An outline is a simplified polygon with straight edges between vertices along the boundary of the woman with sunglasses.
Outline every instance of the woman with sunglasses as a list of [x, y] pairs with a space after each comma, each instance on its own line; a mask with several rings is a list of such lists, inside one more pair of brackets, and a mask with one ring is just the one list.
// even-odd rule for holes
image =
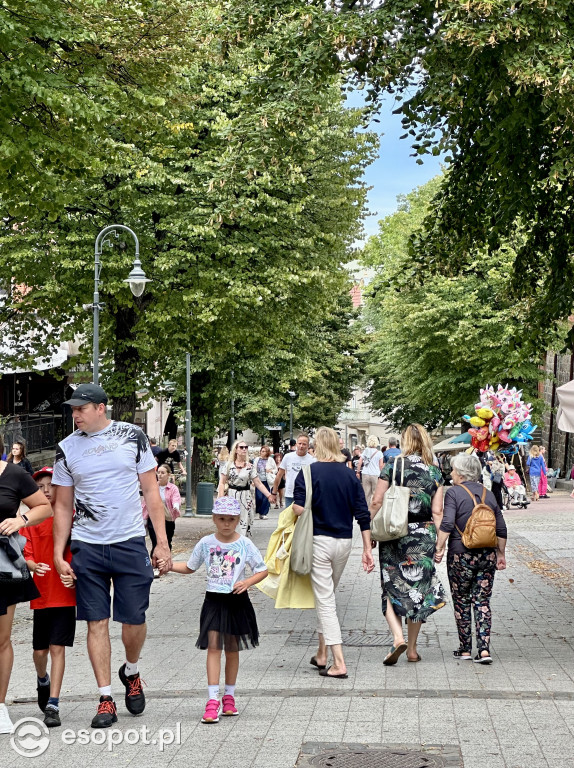
[[250, 535], [250, 527], [254, 518], [254, 503], [251, 488], [252, 483], [269, 501], [271, 494], [262, 482], [258, 476], [256, 465], [249, 462], [248, 451], [248, 446], [244, 441], [240, 440], [235, 442], [232, 448], [225, 468], [221, 470], [218, 488], [218, 498], [225, 495], [225, 486], [228, 486], [227, 495], [238, 500], [241, 506], [239, 529], [240, 534], [245, 536]]

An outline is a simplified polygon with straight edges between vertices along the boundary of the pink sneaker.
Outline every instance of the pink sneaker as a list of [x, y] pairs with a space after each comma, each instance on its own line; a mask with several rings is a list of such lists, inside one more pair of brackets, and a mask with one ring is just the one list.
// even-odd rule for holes
[[207, 703], [201, 722], [208, 724], [215, 723], [219, 722], [219, 715], [221, 711], [221, 706], [218, 700], [209, 699]]
[[235, 701], [233, 696], [229, 695], [224, 695], [222, 699], [222, 714], [225, 716], [235, 716], [240, 715], [235, 705]]

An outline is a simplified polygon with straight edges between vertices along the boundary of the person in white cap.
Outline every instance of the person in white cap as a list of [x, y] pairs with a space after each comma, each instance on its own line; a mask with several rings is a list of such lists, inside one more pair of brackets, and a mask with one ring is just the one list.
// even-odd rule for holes
[[[254, 610], [247, 591], [250, 587], [263, 580], [267, 575], [267, 568], [260, 552], [250, 539], [238, 533], [236, 529], [241, 517], [241, 502], [233, 497], [220, 497], [214, 503], [213, 516], [216, 532], [202, 538], [196, 545], [188, 562], [175, 562], [170, 570], [183, 574], [195, 573], [204, 563], [207, 573], [207, 590], [200, 618], [200, 631], [196, 647], [207, 651], [208, 699], [202, 721], [207, 724], [219, 722], [219, 715], [234, 716], [239, 714], [235, 704], [235, 688], [239, 665], [239, 651], [258, 644], [259, 634]], [[222, 650], [225, 650], [225, 692], [220, 703], [219, 691]], [[245, 565], [250, 566], [253, 576], [245, 578]]]

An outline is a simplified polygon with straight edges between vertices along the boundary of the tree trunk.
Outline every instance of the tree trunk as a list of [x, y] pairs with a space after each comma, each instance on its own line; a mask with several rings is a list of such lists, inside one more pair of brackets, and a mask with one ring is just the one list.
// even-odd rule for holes
[[136, 393], [137, 387], [138, 351], [131, 343], [132, 339], [132, 330], [136, 322], [136, 307], [128, 307], [118, 310], [115, 316], [116, 326], [115, 333], [117, 344], [114, 354], [114, 369], [109, 394], [113, 400], [112, 411], [112, 418], [119, 421], [134, 422], [137, 403]]

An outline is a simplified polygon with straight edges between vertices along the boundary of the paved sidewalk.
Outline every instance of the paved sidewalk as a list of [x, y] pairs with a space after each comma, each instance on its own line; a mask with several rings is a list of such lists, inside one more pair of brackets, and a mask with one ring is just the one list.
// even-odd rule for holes
[[[275, 611], [270, 600], [257, 590], [251, 591], [261, 631], [261, 647], [242, 653], [236, 696], [241, 715], [207, 727], [199, 722], [206, 698], [205, 653], [195, 648], [199, 612], [204, 592], [204, 577], [169, 575], [153, 583], [146, 645], [140, 662], [148, 703], [144, 716], [133, 718], [127, 714], [122, 699], [123, 688], [116, 677], [112, 682], [120, 716], [112, 738], [122, 744], [93, 743], [90, 739], [111, 738], [111, 731], [89, 731], [97, 700], [97, 691], [85, 649], [85, 627], [80, 623], [75, 649], [69, 654], [61, 705], [64, 726], [51, 731], [47, 751], [32, 760], [13, 752], [8, 736], [0, 736], [1, 767], [128, 765], [141, 768], [180, 764], [186, 768], [287, 768], [311, 765], [310, 759], [328, 745], [336, 751], [343, 745], [406, 745], [442, 757], [444, 764], [471, 768], [574, 768], [574, 499], [558, 494], [532, 505], [526, 510], [506, 512], [509, 529], [508, 570], [496, 575], [494, 600], [493, 666], [487, 667], [452, 659], [458, 641], [450, 603], [422, 628], [420, 643], [421, 663], [408, 665], [403, 657], [395, 668], [381, 665], [389, 639], [380, 605], [380, 586], [377, 574], [365, 575], [360, 568], [360, 539], [358, 535], [338, 593], [339, 612], [345, 637], [349, 679], [336, 681], [321, 678], [308, 662], [315, 649], [314, 611]], [[40, 715], [35, 702], [35, 678], [31, 657], [31, 610], [19, 606], [14, 634], [15, 664], [9, 692], [12, 721]], [[184, 550], [201, 531], [210, 528], [209, 520], [179, 520], [175, 549]], [[255, 541], [264, 551], [278, 514], [272, 511], [270, 521], [255, 522]], [[113, 625], [113, 670], [124, 662], [118, 625]], [[85, 743], [62, 744], [65, 729], [86, 729]], [[140, 738], [143, 725], [153, 743], [126, 743]], [[446, 568], [441, 564], [438, 573], [447, 587]], [[160, 745], [172, 736], [177, 743]]]

